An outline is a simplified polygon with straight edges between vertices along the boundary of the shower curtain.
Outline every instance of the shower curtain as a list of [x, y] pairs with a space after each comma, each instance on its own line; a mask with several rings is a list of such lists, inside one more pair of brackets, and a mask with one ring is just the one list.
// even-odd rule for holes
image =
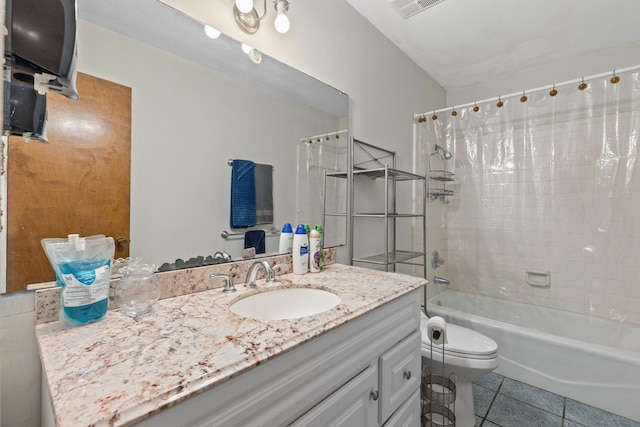
[[415, 124], [416, 172], [429, 174], [428, 159], [436, 144], [452, 152], [451, 171], [455, 173], [454, 196], [446, 198], [447, 205], [436, 199], [428, 204], [440, 204], [442, 210], [441, 233], [445, 235], [446, 249], [438, 248], [446, 259], [450, 288], [627, 322], [640, 324], [640, 171], [636, 165], [640, 135], [640, 73], [636, 70], [546, 89], [424, 116], [426, 120]]
[[[312, 228], [316, 225], [324, 225], [323, 243], [326, 248], [346, 244], [346, 207], [347, 199], [346, 194], [347, 182], [346, 178], [325, 178], [325, 173], [340, 172], [347, 172], [348, 135], [345, 130], [334, 134], [315, 137], [303, 138], [297, 145], [296, 224], [291, 224], [294, 228], [298, 223], [308, 224]], [[327, 216], [323, 217], [326, 209]]]

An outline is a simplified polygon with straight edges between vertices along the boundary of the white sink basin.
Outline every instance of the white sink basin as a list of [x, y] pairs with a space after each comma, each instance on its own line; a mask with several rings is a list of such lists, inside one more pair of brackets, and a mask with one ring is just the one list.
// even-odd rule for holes
[[230, 311], [241, 316], [261, 320], [273, 320], [294, 319], [321, 313], [337, 306], [341, 301], [340, 297], [328, 291], [310, 288], [287, 288], [257, 293], [239, 300], [231, 305]]

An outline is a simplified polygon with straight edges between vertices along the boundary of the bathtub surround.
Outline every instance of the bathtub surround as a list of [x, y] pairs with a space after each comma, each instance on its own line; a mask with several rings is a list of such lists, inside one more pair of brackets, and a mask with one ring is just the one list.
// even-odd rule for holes
[[[525, 102], [519, 96], [501, 99], [502, 107], [496, 102], [478, 103], [479, 112], [473, 111], [473, 106], [458, 109], [456, 117], [443, 110], [434, 121], [428, 113], [424, 123], [416, 123], [416, 155], [424, 160], [437, 144], [452, 152], [455, 160], [456, 192], [459, 196], [443, 207], [438, 226], [445, 237], [446, 246], [437, 248], [448, 261], [442, 276], [450, 280], [450, 288], [630, 323], [640, 324], [640, 272], [637, 260], [640, 256], [639, 236], [640, 178], [635, 170], [640, 131], [640, 99], [639, 70], [615, 73], [620, 83], [612, 83], [611, 76], [587, 79], [584, 91], [578, 88], [580, 82], [568, 86], [558, 85], [555, 97], [547, 90], [527, 93]], [[527, 284], [527, 272], [547, 272], [551, 273], [551, 286], [540, 287]], [[418, 173], [425, 171], [426, 165], [417, 163]]]
[[610, 319], [594, 318], [588, 319], [585, 315], [458, 291], [448, 290], [429, 299], [427, 311], [430, 316], [441, 316], [448, 322], [464, 326], [484, 334], [497, 342], [499, 350], [499, 365], [496, 372], [509, 377], [634, 420], [640, 423], [640, 409], [637, 403], [640, 392], [640, 324], [618, 324]]

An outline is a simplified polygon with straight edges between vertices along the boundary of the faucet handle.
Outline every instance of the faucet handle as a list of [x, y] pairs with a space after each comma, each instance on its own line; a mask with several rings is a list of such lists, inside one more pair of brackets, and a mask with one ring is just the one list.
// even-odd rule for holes
[[210, 278], [223, 278], [226, 280], [226, 284], [223, 290], [224, 293], [231, 293], [236, 292], [236, 290], [231, 277], [230, 275], [219, 273], [215, 273], [210, 275]]
[[276, 270], [279, 270], [284, 267], [288, 265], [290, 263], [284, 262], [276, 264], [272, 267], [272, 275], [271, 275], [267, 278], [266, 283], [277, 283], [277, 279]]
[[438, 255], [440, 254], [436, 251], [435, 250], [432, 254], [432, 258], [431, 263], [432, 268], [436, 269], [442, 266], [445, 262], [445, 260]]

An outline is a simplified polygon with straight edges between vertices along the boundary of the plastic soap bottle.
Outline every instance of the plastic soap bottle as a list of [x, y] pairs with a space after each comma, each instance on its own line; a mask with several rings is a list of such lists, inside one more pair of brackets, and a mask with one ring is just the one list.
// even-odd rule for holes
[[324, 244], [323, 227], [320, 225], [316, 225], [315, 228], [320, 234], [321, 236], [321, 241], [320, 245], [321, 245], [319, 266], [321, 271], [323, 269], [324, 259], [324, 254], [323, 252]]
[[305, 274], [308, 272], [309, 254], [309, 242], [307, 233], [304, 225], [300, 224], [297, 228], [293, 238], [293, 251], [292, 255], [293, 269], [293, 274]]
[[317, 226], [310, 231], [309, 238], [310, 256], [309, 271], [315, 273], [320, 272], [322, 268], [322, 236], [320, 231], [322, 228], [321, 226]]
[[280, 235], [279, 246], [279, 253], [292, 253], [293, 241], [293, 236], [294, 238], [292, 227], [290, 223], [285, 223], [283, 227]]

